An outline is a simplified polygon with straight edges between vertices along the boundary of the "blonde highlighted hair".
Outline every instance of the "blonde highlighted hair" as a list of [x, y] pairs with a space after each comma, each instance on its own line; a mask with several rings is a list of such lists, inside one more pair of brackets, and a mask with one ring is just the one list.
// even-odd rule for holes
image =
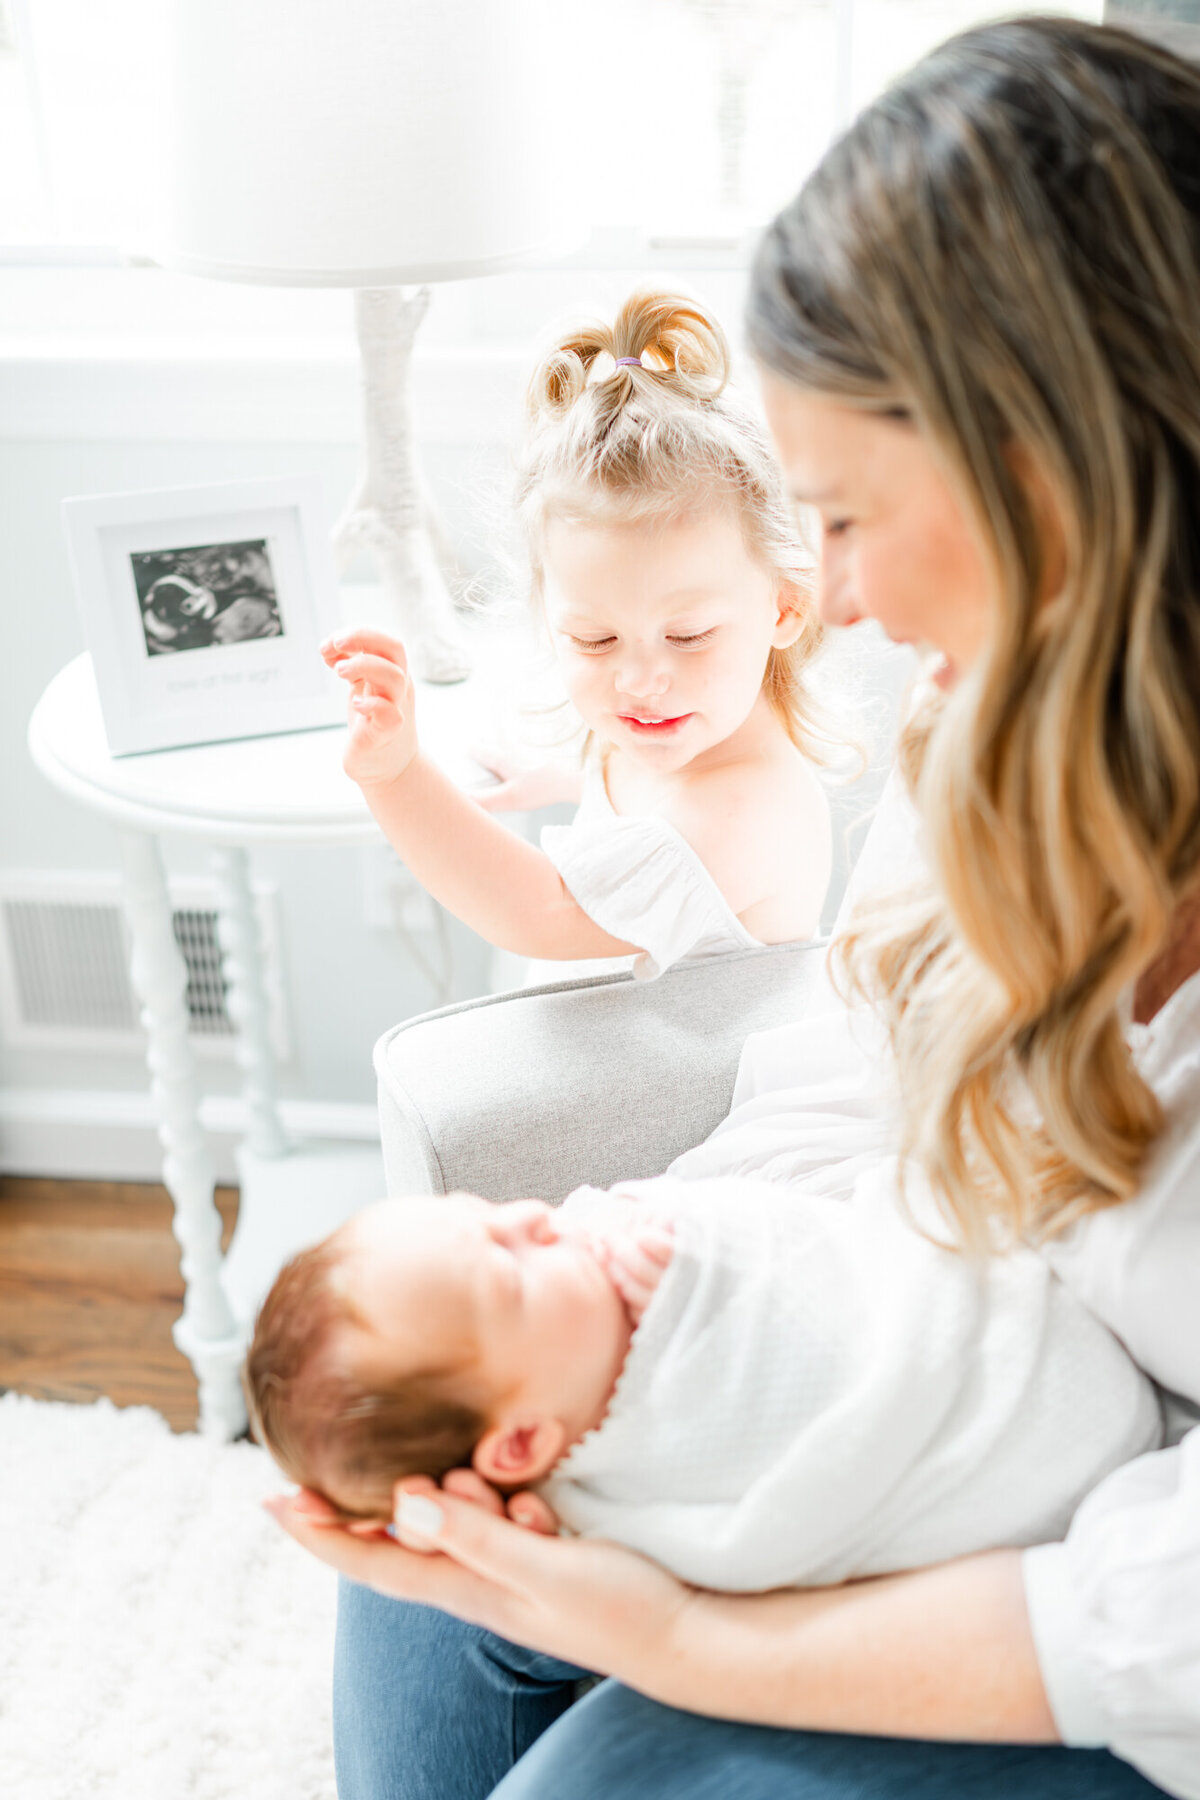
[[630, 296], [609, 326], [599, 321], [570, 332], [552, 346], [534, 372], [527, 391], [528, 433], [518, 475], [516, 502], [529, 546], [534, 599], [540, 601], [544, 584], [541, 541], [549, 519], [604, 523], [676, 518], [723, 505], [735, 512], [749, 552], [791, 592], [805, 627], [792, 646], [770, 649], [762, 687], [793, 742], [817, 762], [837, 736], [806, 689], [803, 672], [820, 647], [823, 631], [812, 601], [812, 555], [799, 533], [764, 426], [729, 390], [730, 352], [720, 323], [698, 302], [671, 293], [646, 290]]
[[1131, 987], [1165, 946], [1173, 918], [1200, 876], [1200, 71], [1125, 32], [1034, 17], [968, 31], [931, 54], [862, 115], [768, 232], [753, 277], [748, 330], [753, 354], [785, 379], [921, 432], [940, 457], [991, 558], [999, 602], [989, 645], [956, 690], [914, 720], [900, 755], [925, 827], [934, 886], [858, 916], [841, 948], [843, 970], [886, 1016], [898, 1064], [905, 1156], [924, 1169], [963, 1241], [982, 1246], [1001, 1234], [1046, 1235], [1133, 1194], [1164, 1115], [1131, 1058], [1124, 1029]]

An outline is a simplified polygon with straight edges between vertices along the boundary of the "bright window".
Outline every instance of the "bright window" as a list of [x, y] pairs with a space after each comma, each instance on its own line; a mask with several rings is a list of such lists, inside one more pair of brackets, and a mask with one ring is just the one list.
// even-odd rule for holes
[[[795, 190], [834, 132], [894, 74], [948, 34], [1000, 9], [990, 0], [560, 0], [553, 12], [559, 60], [569, 93], [594, 236], [583, 260], [599, 265], [627, 261], [634, 240], [643, 266], [703, 248], [736, 264], [745, 241]], [[144, 238], [148, 170], [154, 166], [165, 0], [0, 0], [0, 245], [21, 246], [30, 260], [86, 260], [85, 247], [136, 245]], [[1100, 0], [1053, 0], [1037, 10], [1098, 18]]]

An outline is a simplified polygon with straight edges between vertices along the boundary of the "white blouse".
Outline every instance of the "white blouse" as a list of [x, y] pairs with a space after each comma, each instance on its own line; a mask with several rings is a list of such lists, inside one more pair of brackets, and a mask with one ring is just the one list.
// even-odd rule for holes
[[[1168, 1121], [1136, 1199], [1086, 1218], [1046, 1254], [1055, 1270], [1124, 1342], [1145, 1370], [1171, 1394], [1172, 1447], [1145, 1455], [1105, 1478], [1078, 1510], [1065, 1541], [1024, 1552], [1026, 1595], [1043, 1679], [1062, 1740], [1072, 1746], [1106, 1746], [1172, 1795], [1200, 1800], [1200, 1077], [1200, 976], [1199, 972], [1178, 989], [1150, 1025], [1127, 1028], [1137, 1063], [1164, 1105]], [[863, 1164], [888, 1149], [886, 1069], [877, 1026], [848, 1012], [832, 993], [804, 1021], [747, 1041], [730, 1115], [708, 1141], [678, 1159], [669, 1173], [697, 1177], [749, 1173], [849, 1197]], [[920, 867], [916, 817], [893, 777], [860, 859], [843, 910], [885, 882], [898, 884]]]
[[1182, 985], [1148, 1025], [1128, 1027], [1136, 1062], [1166, 1108], [1168, 1122], [1135, 1199], [1082, 1220], [1069, 1237], [1045, 1250], [1053, 1268], [1126, 1344], [1142, 1367], [1176, 1398], [1169, 1407], [1176, 1446], [1138, 1459], [1104, 1480], [1078, 1510], [1065, 1542], [1026, 1552], [1023, 1562], [1031, 1625], [1049, 1700], [1063, 1741], [1076, 1746], [1106, 1745], [1171, 1794], [1200, 1800], [1200, 1429], [1194, 1425], [1200, 1414], [1200, 976], [1198, 972]]

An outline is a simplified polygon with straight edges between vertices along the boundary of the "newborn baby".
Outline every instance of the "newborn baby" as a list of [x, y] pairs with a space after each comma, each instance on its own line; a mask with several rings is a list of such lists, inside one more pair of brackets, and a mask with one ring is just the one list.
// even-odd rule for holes
[[580, 1190], [556, 1210], [532, 1200], [497, 1205], [466, 1196], [381, 1202], [287, 1265], [262, 1307], [247, 1363], [247, 1386], [258, 1433], [287, 1473], [355, 1517], [390, 1518], [395, 1481], [469, 1465], [500, 1488], [538, 1486], [566, 1529], [628, 1544], [698, 1586], [739, 1591], [819, 1584], [930, 1563], [986, 1547], [1044, 1542], [1062, 1535], [1078, 1502], [1110, 1469], [1159, 1443], [1156, 1393], [1118, 1344], [1029, 1251], [976, 1263], [920, 1236], [889, 1201], [838, 1202], [753, 1181], [656, 1181], [608, 1191]]

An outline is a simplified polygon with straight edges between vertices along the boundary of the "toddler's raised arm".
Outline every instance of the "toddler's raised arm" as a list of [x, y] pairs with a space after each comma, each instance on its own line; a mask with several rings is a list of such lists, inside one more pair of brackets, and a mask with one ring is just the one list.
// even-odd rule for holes
[[360, 629], [336, 635], [321, 646], [327, 664], [350, 685], [349, 732], [343, 763], [347, 774], [358, 783], [377, 821], [411, 872], [439, 902], [495, 946], [524, 956], [555, 959], [612, 957], [631, 954], [642, 947], [609, 935], [577, 904], [548, 856], [492, 818], [421, 753], [415, 718], [415, 693], [402, 644], [382, 632]]

